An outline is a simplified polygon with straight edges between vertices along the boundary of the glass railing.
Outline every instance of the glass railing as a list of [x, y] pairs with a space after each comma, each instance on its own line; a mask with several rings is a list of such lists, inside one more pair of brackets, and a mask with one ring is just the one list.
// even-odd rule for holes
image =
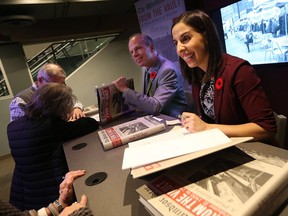
[[81, 65], [91, 57], [95, 54], [101, 50], [111, 42], [118, 34], [109, 35], [105, 36], [72, 40], [54, 43], [45, 49], [40, 52], [39, 54], [27, 61], [28, 65], [34, 81], [37, 79], [37, 74], [39, 70], [45, 63], [52, 62], [59, 64], [65, 71], [67, 76], [77, 69]]
[[0, 78], [1, 76], [0, 85], [0, 97], [9, 95], [9, 93], [5, 80], [1, 75]]
[[[65, 71], [67, 76], [77, 69], [81, 65], [98, 52], [107, 46], [118, 34], [109, 35], [90, 38], [78, 39], [53, 43], [51, 45], [40, 52], [35, 56], [27, 61], [28, 66], [34, 81], [37, 80], [37, 74], [40, 68], [46, 63], [51, 62], [59, 64]], [[1, 70], [0, 71], [0, 97], [9, 95], [9, 89], [8, 91], [6, 80], [5, 80]]]

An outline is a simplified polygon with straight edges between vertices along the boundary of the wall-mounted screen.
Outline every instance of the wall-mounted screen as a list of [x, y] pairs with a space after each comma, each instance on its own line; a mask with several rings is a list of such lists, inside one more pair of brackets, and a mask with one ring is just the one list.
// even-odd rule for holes
[[240, 57], [247, 60], [252, 64], [268, 64], [273, 63], [288, 62], [288, 33], [287, 35], [288, 27], [288, 0], [242, 0], [222, 8], [220, 10], [224, 35], [226, 52], [232, 55]]

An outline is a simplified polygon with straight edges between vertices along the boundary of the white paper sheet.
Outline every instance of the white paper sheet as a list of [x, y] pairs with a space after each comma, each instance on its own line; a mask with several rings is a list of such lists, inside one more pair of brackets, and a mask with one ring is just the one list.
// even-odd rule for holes
[[[132, 144], [131, 147], [125, 149], [123, 158], [122, 169], [134, 168], [170, 158], [202, 150], [219, 145], [226, 143], [231, 142], [231, 141], [223, 132], [218, 129], [213, 129], [201, 132], [195, 133], [188, 133], [180, 128], [179, 131], [177, 130], [157, 136], [141, 140], [140, 144]], [[148, 140], [146, 144], [144, 140]]]
[[184, 136], [189, 133], [184, 127], [180, 127], [182, 128], [173, 129], [170, 131], [162, 134], [156, 135], [143, 139], [142, 139], [128, 143], [128, 146], [131, 147], [137, 147], [141, 145], [149, 144], [155, 142], [163, 141], [171, 139], [175, 139]]
[[95, 114], [91, 116], [88, 117], [93, 118], [97, 121], [100, 121], [99, 114], [98, 112], [97, 114]]

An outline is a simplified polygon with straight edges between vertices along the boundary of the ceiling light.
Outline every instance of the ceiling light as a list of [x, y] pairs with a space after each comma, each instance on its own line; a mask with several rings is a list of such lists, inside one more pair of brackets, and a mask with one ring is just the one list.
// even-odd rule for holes
[[24, 27], [29, 26], [35, 23], [36, 21], [34, 17], [26, 15], [13, 15], [9, 16], [6, 16], [0, 17], [0, 24], [1, 26], [14, 27]]

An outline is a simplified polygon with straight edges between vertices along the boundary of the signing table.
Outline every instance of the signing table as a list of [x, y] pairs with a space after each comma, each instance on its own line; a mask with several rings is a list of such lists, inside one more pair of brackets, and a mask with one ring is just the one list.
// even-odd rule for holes
[[[144, 181], [132, 179], [130, 175], [130, 170], [121, 170], [123, 154], [125, 146], [119, 147], [106, 152], [103, 150], [98, 138], [97, 131], [90, 134], [66, 143], [64, 145], [67, 162], [69, 166], [69, 170], [85, 169], [86, 173], [84, 177], [77, 179], [74, 184], [75, 192], [79, 201], [82, 194], [87, 194], [89, 206], [95, 216], [100, 215], [144, 215], [148, 215], [139, 202], [135, 189], [143, 184]], [[98, 184], [91, 186], [87, 186], [85, 183], [86, 179], [91, 175], [100, 172], [107, 173], [107, 178]], [[87, 146], [78, 150], [71, 149], [76, 145], [82, 143], [88, 144]], [[96, 178], [93, 182], [101, 181]]]
[[[121, 146], [108, 151], [104, 151], [98, 137], [97, 131], [84, 136], [64, 143], [64, 149], [67, 162], [70, 170], [85, 169], [86, 173], [84, 177], [77, 179], [74, 184], [75, 191], [78, 201], [80, 200], [82, 194], [86, 194], [88, 197], [88, 203], [95, 216], [106, 215], [112, 216], [115, 215], [119, 216], [140, 215], [149, 215], [142, 205], [138, 200], [138, 195], [135, 190], [146, 182], [146, 180], [137, 179], [133, 179], [130, 174], [130, 170], [122, 170], [123, 153], [127, 145]], [[89, 177], [96, 173], [97, 173], [92, 186], [87, 186], [85, 182]], [[108, 124], [104, 126], [106, 127], [136, 118], [130, 115], [128, 119], [113, 121], [113, 124]], [[160, 115], [159, 118], [172, 119], [171, 117]], [[107, 178], [101, 182], [101, 178], [107, 174]], [[171, 125], [167, 130], [172, 129]]]
[[[85, 176], [81, 177], [74, 182], [74, 188], [78, 201], [80, 200], [82, 194], [86, 194], [88, 198], [88, 204], [95, 216], [105, 215], [114, 216], [127, 216], [131, 215], [136, 216], [146, 216], [150, 215], [144, 208], [142, 204], [138, 200], [139, 196], [135, 190], [139, 187], [160, 173], [149, 175], [141, 179], [133, 179], [130, 174], [130, 170], [122, 170], [123, 153], [127, 145], [121, 146], [108, 151], [104, 151], [98, 137], [97, 131], [87, 135], [67, 142], [63, 145], [69, 169], [70, 170], [86, 169], [86, 173]], [[130, 120], [136, 117], [131, 116], [125, 119], [120, 119], [104, 126], [107, 127]], [[243, 143], [242, 145], [254, 145], [252, 146], [263, 148], [261, 143]], [[160, 115], [159, 118], [168, 120], [172, 120], [171, 117]], [[288, 209], [287, 207], [281, 214], [277, 213], [276, 215], [284, 216]], [[171, 130], [173, 126], [168, 126], [167, 131]]]

